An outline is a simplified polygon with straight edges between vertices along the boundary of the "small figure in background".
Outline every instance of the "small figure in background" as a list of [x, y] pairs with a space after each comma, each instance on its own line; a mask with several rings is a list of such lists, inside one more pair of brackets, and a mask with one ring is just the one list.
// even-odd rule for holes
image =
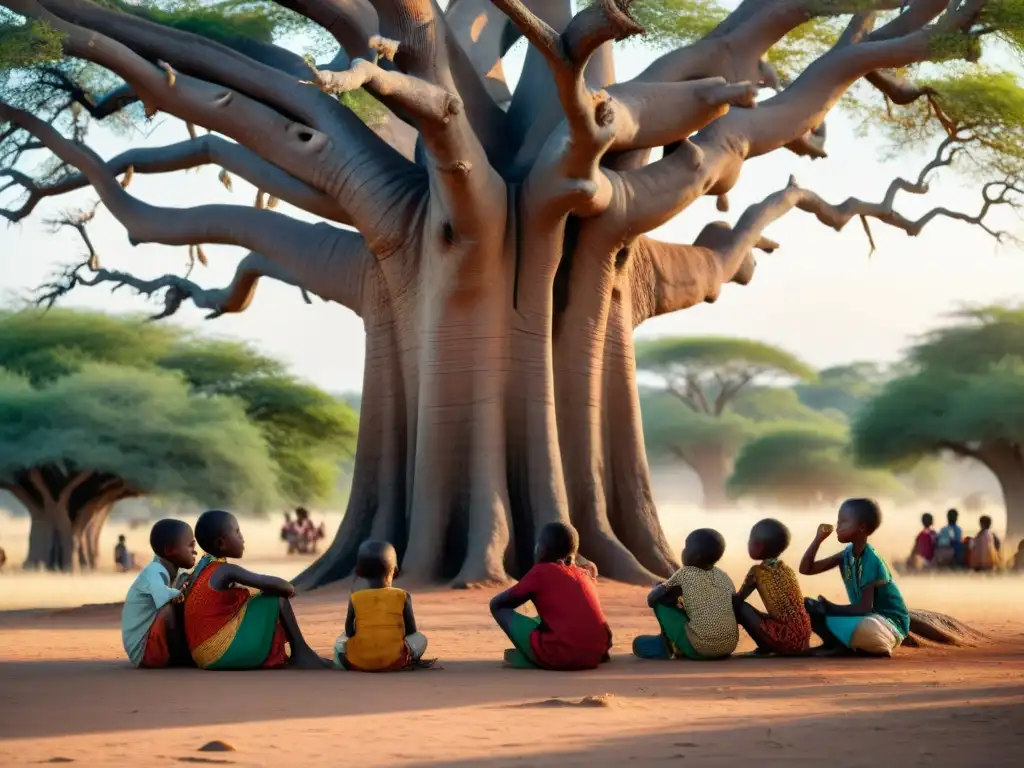
[[989, 516], [982, 516], [979, 521], [981, 531], [971, 539], [971, 543], [968, 562], [971, 569], [977, 571], [990, 571], [997, 570], [1001, 564], [1001, 544], [998, 538], [991, 529], [992, 521]]
[[958, 522], [959, 513], [955, 508], [947, 511], [947, 525], [940, 530], [937, 536], [934, 563], [937, 568], [952, 568], [961, 564], [963, 556], [963, 534]]
[[921, 518], [922, 524], [922, 529], [917, 536], [907, 564], [908, 569], [918, 571], [932, 567], [936, 554], [936, 548], [938, 536], [934, 529], [934, 516], [929, 513], [924, 513]]
[[115, 567], [118, 572], [128, 572], [138, 570], [135, 561], [135, 557], [133, 553], [128, 550], [124, 534], [118, 536], [118, 542], [115, 547], [114, 554]]

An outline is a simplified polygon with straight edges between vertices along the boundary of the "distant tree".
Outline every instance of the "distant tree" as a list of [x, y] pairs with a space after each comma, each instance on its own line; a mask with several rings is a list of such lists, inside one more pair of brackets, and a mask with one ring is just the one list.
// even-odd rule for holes
[[[813, 381], [816, 377], [814, 370], [792, 355], [775, 347], [752, 340], [718, 337], [684, 338], [654, 339], [637, 345], [637, 365], [639, 370], [655, 375], [661, 380], [664, 394], [677, 402], [673, 407], [661, 398], [647, 398], [644, 411], [645, 438], [652, 448], [665, 451], [685, 461], [700, 478], [706, 507], [715, 508], [728, 504], [726, 485], [737, 449], [754, 431], [752, 420], [737, 413], [734, 409], [742, 403], [749, 413], [758, 413], [757, 397], [741, 400], [740, 396], [757, 385], [785, 380]], [[794, 397], [761, 393], [760, 413], [764, 412], [764, 398], [784, 399], [787, 408], [800, 408]]]
[[927, 335], [908, 354], [909, 372], [887, 385], [861, 412], [853, 424], [853, 444], [860, 461], [873, 466], [908, 466], [927, 456], [948, 452], [958, 457], [976, 460], [993, 472], [1001, 487], [1007, 511], [1007, 535], [1011, 537], [1024, 534], [1024, 308], [985, 307], [958, 312], [956, 323]]
[[[96, 542], [113, 505], [121, 499], [154, 494], [181, 497], [200, 503], [312, 503], [333, 496], [340, 463], [352, 458], [357, 420], [350, 407], [316, 388], [289, 377], [281, 364], [239, 343], [198, 338], [179, 329], [96, 313], [53, 310], [0, 314], [0, 370], [6, 376], [0, 442], [0, 486], [17, 496], [33, 517], [28, 565], [67, 571], [76, 557], [81, 567], [95, 566]], [[210, 443], [180, 451], [175, 446], [196, 432], [191, 425], [210, 408], [211, 431], [200, 433]], [[60, 426], [47, 421], [50, 396], [69, 396]], [[106, 394], [95, 392], [97, 377], [126, 381]], [[236, 464], [233, 469], [218, 469], [223, 450]], [[259, 450], [247, 448], [247, 435], [256, 440]], [[235, 454], [230, 443], [242, 431]], [[83, 386], [81, 397], [70, 396]]]
[[905, 492], [903, 486], [888, 472], [862, 469], [856, 466], [850, 452], [846, 430], [839, 425], [831, 426], [792, 425], [785, 427], [772, 429], [744, 444], [740, 450], [727, 486], [730, 496], [797, 506], [832, 504], [850, 495], [896, 495]]
[[124, 499], [153, 494], [188, 497], [208, 504], [271, 502], [275, 496], [275, 468], [260, 430], [246, 418], [241, 402], [226, 397], [196, 397], [178, 376], [165, 372], [110, 365], [84, 364], [78, 371], [34, 387], [27, 379], [4, 375], [0, 380], [0, 485], [21, 501], [32, 517], [26, 566], [71, 571], [77, 554], [80, 565], [95, 566], [99, 533], [115, 503]]
[[888, 378], [886, 370], [875, 362], [856, 362], [824, 369], [819, 372], [817, 381], [797, 384], [793, 389], [800, 401], [809, 407], [819, 411], [840, 414], [846, 420], [851, 419], [869, 400], [880, 392]]

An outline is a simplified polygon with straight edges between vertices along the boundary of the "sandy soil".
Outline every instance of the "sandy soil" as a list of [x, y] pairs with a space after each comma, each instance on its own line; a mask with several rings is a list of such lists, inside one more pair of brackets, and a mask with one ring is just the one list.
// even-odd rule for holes
[[[603, 582], [600, 594], [617, 640], [613, 662], [592, 673], [553, 673], [502, 669], [498, 660], [506, 643], [486, 612], [489, 591], [439, 591], [415, 595], [418, 619], [444, 669], [378, 676], [339, 672], [206, 673], [195, 670], [135, 671], [121, 658], [118, 605], [0, 614], [0, 766], [72, 762], [90, 766], [217, 764], [245, 766], [515, 766], [655, 764], [681, 761], [703, 766], [818, 764], [826, 760], [830, 766], [1018, 766], [1024, 741], [1024, 616], [1018, 607], [1023, 584], [1006, 582], [1017, 602], [957, 601], [954, 607], [935, 597], [922, 607], [953, 610], [993, 636], [993, 643], [970, 649], [903, 650], [892, 660], [762, 660], [737, 658], [724, 662], [643, 662], [627, 656], [632, 636], [653, 629], [640, 589]], [[341, 627], [346, 590], [336, 586], [297, 599], [297, 611], [312, 645], [326, 654]], [[232, 752], [203, 752], [198, 748], [217, 738], [235, 747]]]

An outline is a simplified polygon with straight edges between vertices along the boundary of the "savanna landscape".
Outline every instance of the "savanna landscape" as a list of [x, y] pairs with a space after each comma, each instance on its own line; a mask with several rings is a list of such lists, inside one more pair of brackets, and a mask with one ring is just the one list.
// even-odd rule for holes
[[[0, 215], [12, 226], [0, 234], [0, 756], [3, 765], [470, 766], [653, 763], [1016, 766], [1024, 743], [1024, 272], [1019, 205], [1024, 201], [1024, 2], [1009, 0], [0, 0]], [[368, 586], [356, 565], [366, 541], [389, 541], [433, 663], [382, 675], [333, 668], [217, 672], [198, 668], [136, 669], [121, 631], [157, 519], [195, 520], [206, 509], [232, 509], [245, 539], [242, 567], [275, 579], [313, 651], [332, 659], [352, 595]], [[719, 568], [740, 586], [752, 564], [747, 538], [759, 519], [779, 519], [792, 535], [782, 559], [795, 569], [812, 538], [850, 496], [878, 499], [883, 519], [870, 541], [910, 609], [910, 631], [890, 657], [842, 654], [765, 655], [745, 630], [728, 660], [643, 660], [630, 651], [634, 637], [658, 631], [647, 593], [684, 566], [683, 544], [694, 529], [716, 529], [726, 541]], [[578, 672], [510, 668], [488, 601], [543, 560], [537, 537], [553, 523], [573, 526], [613, 637], [609, 663]], [[797, 579], [803, 595], [859, 610], [838, 569]], [[300, 511], [325, 533], [297, 544], [289, 519]], [[960, 511], [956, 547], [945, 545], [947, 509]], [[829, 530], [821, 554], [841, 551]]]

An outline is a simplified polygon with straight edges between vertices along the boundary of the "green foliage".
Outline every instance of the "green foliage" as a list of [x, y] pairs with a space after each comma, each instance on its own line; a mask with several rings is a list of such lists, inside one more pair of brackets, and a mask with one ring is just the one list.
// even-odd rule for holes
[[631, 6], [630, 13], [647, 31], [647, 40], [655, 45], [676, 46], [688, 44], [707, 35], [728, 15], [728, 11], [718, 3], [707, 0], [641, 0]]
[[62, 36], [45, 23], [33, 20], [28, 21], [15, 17], [4, 10], [0, 18], [0, 70], [25, 67], [37, 64], [54, 62], [62, 58]]
[[23, 469], [55, 463], [116, 475], [143, 492], [192, 499], [202, 504], [272, 503], [276, 497], [275, 469], [260, 431], [248, 421], [241, 403], [226, 397], [195, 397], [179, 376], [165, 372], [89, 362], [71, 374], [33, 387], [27, 380], [7, 375], [0, 378], [0, 476], [10, 476]]
[[857, 468], [850, 455], [845, 430], [839, 425], [830, 427], [800, 425], [780, 427], [770, 430], [748, 442], [741, 448], [727, 486], [728, 493], [735, 498], [750, 498], [777, 503], [803, 505], [826, 502], [831, 503], [849, 495], [892, 495], [901, 493], [902, 487], [890, 473]]
[[984, 307], [962, 311], [956, 315], [959, 322], [926, 335], [907, 355], [913, 367], [909, 373], [891, 382], [859, 415], [853, 426], [853, 444], [859, 459], [866, 464], [876, 466], [907, 464], [950, 447], [973, 448], [1000, 441], [1018, 443], [1024, 440], [1024, 308]]
[[1024, 307], [984, 306], [964, 309], [953, 314], [954, 323], [924, 335], [908, 354], [909, 361], [919, 369], [979, 374], [1010, 357], [1024, 359]]
[[754, 340], [724, 337], [667, 337], [639, 343], [637, 347], [637, 368], [657, 372], [670, 372], [674, 369], [684, 369], [697, 373], [727, 372], [756, 375], [763, 374], [791, 377], [807, 381], [814, 381], [817, 375], [813, 369], [794, 356], [776, 347]]
[[797, 384], [792, 390], [802, 403], [810, 408], [845, 421], [853, 417], [867, 401], [879, 393], [886, 380], [886, 374], [876, 363], [860, 362], [825, 369], [820, 371], [816, 382]]
[[789, 422], [818, 422], [823, 420], [842, 421], [842, 415], [831, 412], [829, 408], [817, 408], [804, 403], [798, 395], [796, 388], [763, 386], [747, 388], [741, 391], [729, 405], [729, 410], [739, 416], [758, 422], [784, 421]]
[[310, 385], [288, 376], [283, 365], [238, 342], [197, 338], [173, 326], [86, 312], [55, 309], [48, 312], [0, 313], [0, 357], [6, 370], [41, 386], [73, 375], [96, 363], [158, 373], [174, 374], [195, 397], [219, 399], [229, 398], [240, 405], [249, 424], [260, 432], [274, 468], [270, 476], [275, 479], [279, 498], [292, 503], [313, 503], [332, 496], [341, 463], [352, 459], [358, 418], [346, 403]]
[[727, 412], [718, 418], [695, 411], [678, 398], [668, 392], [642, 392], [640, 401], [645, 442], [647, 449], [651, 454], [685, 459], [686, 454], [692, 451], [704, 449], [733, 453], [757, 431], [756, 425], [752, 420]]

